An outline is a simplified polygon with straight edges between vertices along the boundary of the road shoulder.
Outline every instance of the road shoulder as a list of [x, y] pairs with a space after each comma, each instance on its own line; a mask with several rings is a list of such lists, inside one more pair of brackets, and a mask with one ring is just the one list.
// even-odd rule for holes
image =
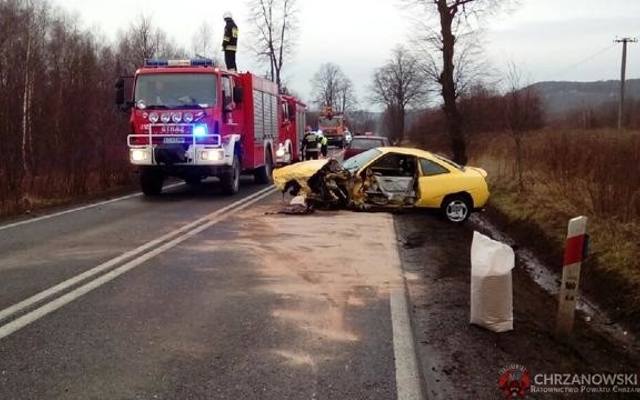
[[[514, 331], [501, 334], [492, 333], [469, 324], [469, 312], [470, 246], [473, 232], [470, 226], [462, 227], [452, 226], [431, 215], [413, 213], [397, 215], [395, 221], [403, 267], [409, 290], [410, 306], [418, 352], [429, 399], [471, 398], [490, 399], [499, 397], [498, 384], [499, 370], [511, 364], [522, 364], [533, 373], [633, 372], [638, 370], [638, 362], [631, 357], [629, 350], [594, 330], [584, 320], [578, 320], [574, 338], [568, 343], [559, 343], [552, 336], [556, 305], [555, 299], [535, 284], [526, 272], [517, 266], [514, 272]], [[552, 397], [539, 396], [535, 398], [565, 398], [555, 393]], [[607, 398], [600, 394], [593, 398]]]

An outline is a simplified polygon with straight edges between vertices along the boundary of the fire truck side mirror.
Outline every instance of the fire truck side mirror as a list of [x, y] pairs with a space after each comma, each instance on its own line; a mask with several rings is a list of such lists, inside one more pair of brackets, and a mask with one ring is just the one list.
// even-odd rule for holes
[[233, 99], [234, 103], [238, 104], [242, 103], [243, 99], [243, 89], [240, 87], [234, 87], [233, 90]]

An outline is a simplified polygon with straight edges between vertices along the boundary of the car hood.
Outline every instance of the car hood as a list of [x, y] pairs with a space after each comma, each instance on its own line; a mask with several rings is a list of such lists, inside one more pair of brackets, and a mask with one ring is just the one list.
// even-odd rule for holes
[[308, 180], [326, 165], [329, 163], [330, 159], [326, 159], [322, 160], [310, 160], [297, 163], [274, 170], [273, 175], [274, 184], [277, 189], [284, 192], [288, 182], [295, 181], [306, 191], [308, 190]]

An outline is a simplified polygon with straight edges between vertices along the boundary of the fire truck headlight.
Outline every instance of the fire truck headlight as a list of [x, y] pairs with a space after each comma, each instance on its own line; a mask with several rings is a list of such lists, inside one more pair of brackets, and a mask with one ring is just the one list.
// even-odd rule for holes
[[280, 146], [276, 152], [276, 156], [280, 158], [284, 157], [286, 153], [285, 149], [283, 145], [280, 145]]
[[161, 121], [164, 123], [169, 123], [171, 120], [171, 115], [168, 113], [163, 113], [161, 116]]
[[224, 150], [216, 149], [212, 149], [210, 150], [203, 150], [201, 153], [201, 160], [204, 161], [220, 161], [224, 160]]
[[182, 120], [182, 113], [178, 112], [174, 112], [171, 117], [172, 117], [172, 121], [175, 123], [180, 123]]
[[194, 117], [193, 113], [189, 112], [188, 112], [183, 115], [183, 119], [185, 123], [189, 123], [193, 122], [194, 118]]
[[143, 162], [148, 160], [149, 158], [149, 154], [147, 150], [141, 149], [132, 149], [130, 152], [130, 157], [132, 162]]
[[149, 121], [154, 124], [158, 122], [160, 117], [159, 116], [157, 113], [153, 112], [152, 111], [149, 115]]
[[201, 138], [207, 136], [208, 132], [207, 127], [206, 125], [198, 125], [193, 128], [193, 135], [196, 137]]

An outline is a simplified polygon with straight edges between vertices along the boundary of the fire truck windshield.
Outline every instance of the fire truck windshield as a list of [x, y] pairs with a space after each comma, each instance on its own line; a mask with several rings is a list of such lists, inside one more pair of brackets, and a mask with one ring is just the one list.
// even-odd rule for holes
[[216, 102], [216, 76], [209, 74], [196, 74], [175, 73], [171, 74], [146, 74], [138, 76], [135, 87], [135, 103], [137, 107], [141, 109], [160, 108], [205, 108], [214, 106]]
[[319, 121], [319, 125], [322, 127], [337, 127], [341, 124], [339, 118], [335, 117], [333, 119], [323, 118], [322, 117]]

